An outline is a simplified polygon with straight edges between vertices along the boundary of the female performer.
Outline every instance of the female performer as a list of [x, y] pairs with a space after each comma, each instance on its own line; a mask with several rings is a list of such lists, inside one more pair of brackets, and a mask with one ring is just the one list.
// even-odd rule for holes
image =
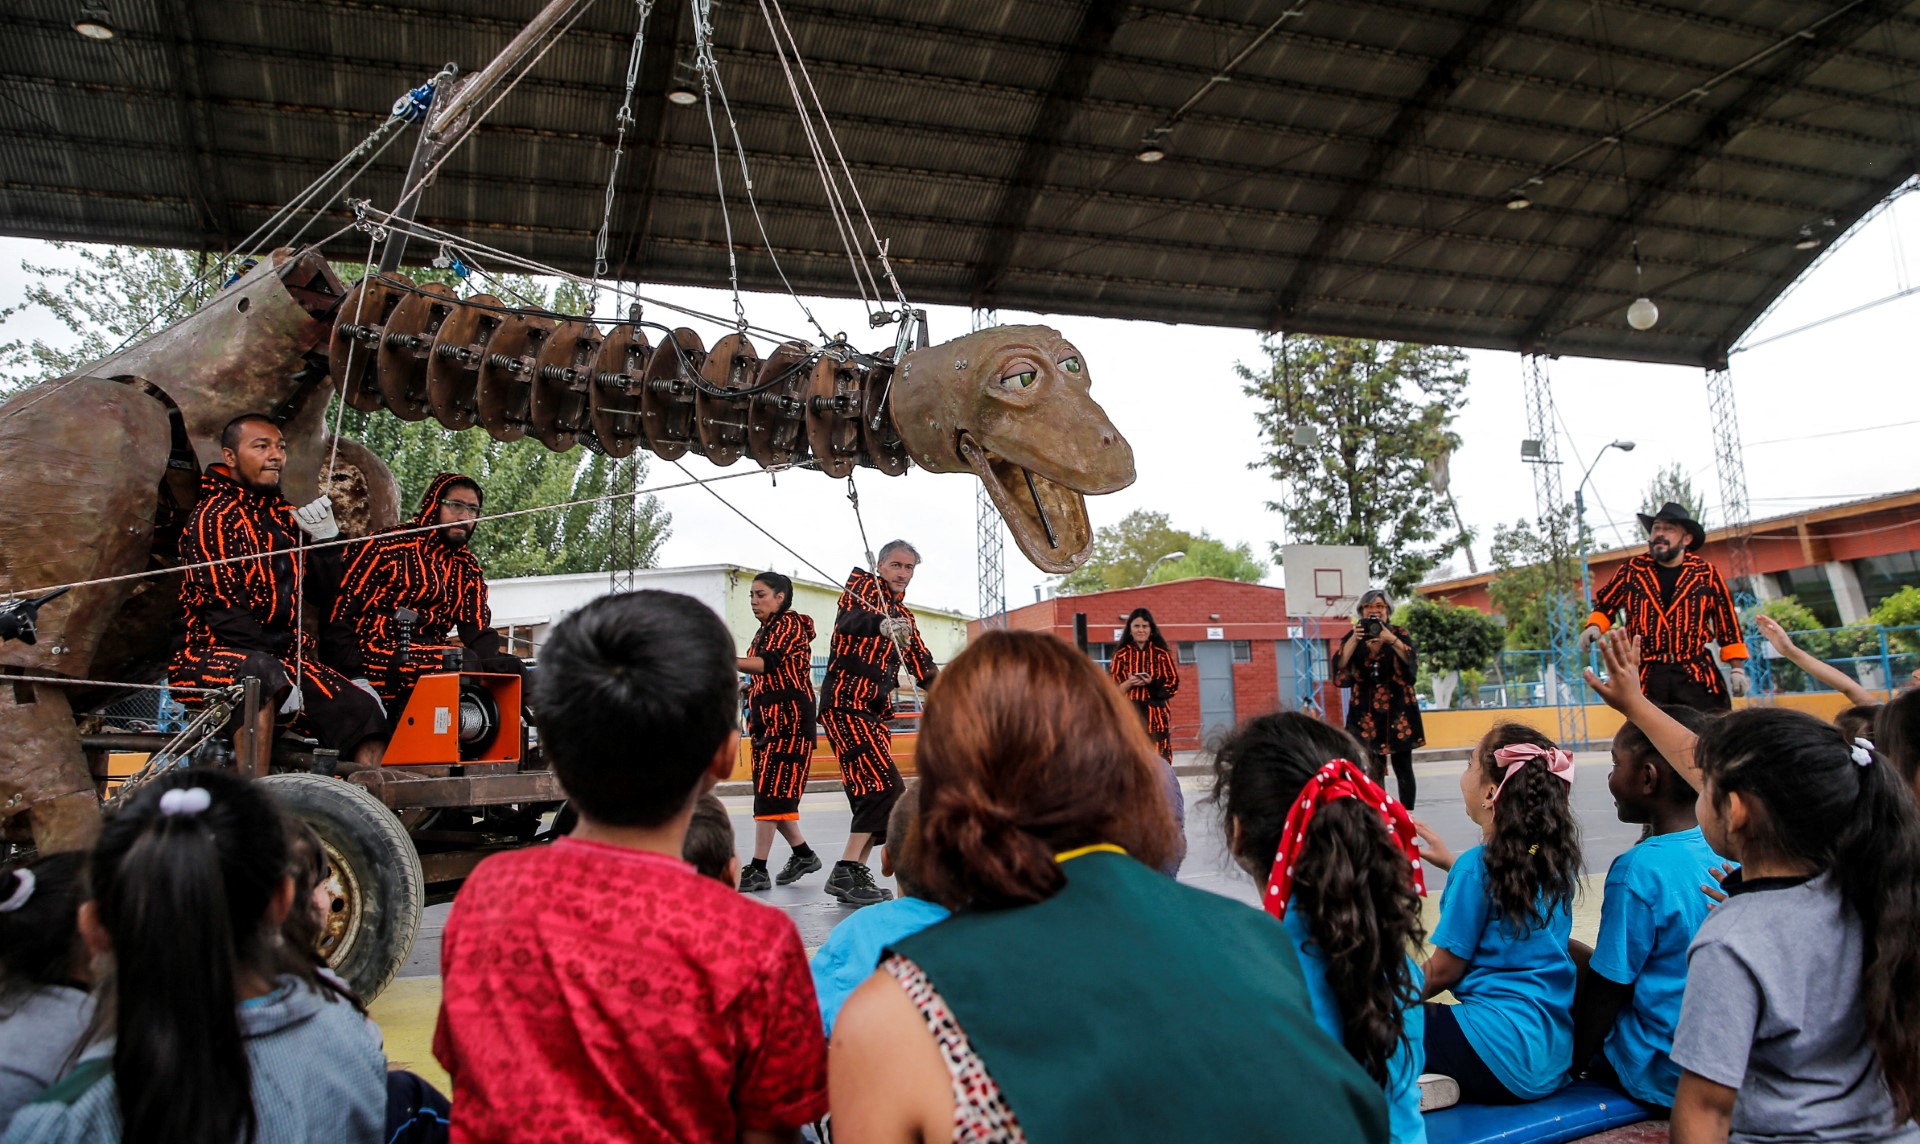
[[[822, 862], [805, 841], [799, 826], [799, 807], [816, 741], [816, 703], [811, 674], [814, 623], [807, 614], [791, 611], [792, 586], [789, 577], [770, 571], [757, 575], [748, 593], [751, 610], [761, 624], [745, 656], [737, 659], [738, 670], [753, 676], [747, 695], [755, 793], [755, 854], [740, 874], [742, 892], [767, 891], [775, 881], [784, 886], [822, 868]], [[770, 881], [766, 865], [775, 830], [792, 846], [792, 855], [778, 876]]]
[[1401, 803], [1410, 810], [1414, 807], [1416, 791], [1412, 752], [1425, 743], [1423, 723], [1415, 690], [1417, 659], [1406, 628], [1387, 622], [1393, 605], [1385, 592], [1375, 588], [1362, 595], [1355, 626], [1336, 654], [1334, 665], [1334, 683], [1352, 689], [1345, 728], [1369, 750], [1368, 776], [1384, 787], [1386, 766], [1391, 762]]
[[1128, 641], [1115, 649], [1110, 665], [1110, 673], [1140, 714], [1153, 742], [1163, 759], [1171, 761], [1169, 700], [1178, 691], [1180, 683], [1176, 660], [1147, 608], [1134, 609], [1127, 621]]

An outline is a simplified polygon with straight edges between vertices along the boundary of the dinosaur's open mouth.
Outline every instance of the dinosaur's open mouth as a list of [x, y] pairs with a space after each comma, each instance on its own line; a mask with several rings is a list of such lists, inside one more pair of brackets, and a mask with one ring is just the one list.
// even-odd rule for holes
[[983, 449], [968, 435], [961, 435], [959, 452], [983, 483], [1024, 554], [1043, 571], [1059, 574], [1073, 571], [1085, 561], [1091, 548], [1092, 530], [1082, 494]]

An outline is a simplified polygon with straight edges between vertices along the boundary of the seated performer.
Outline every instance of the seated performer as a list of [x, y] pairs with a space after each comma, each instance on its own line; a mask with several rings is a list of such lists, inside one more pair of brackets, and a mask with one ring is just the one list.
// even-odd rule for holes
[[[222, 462], [208, 467], [201, 480], [201, 497], [188, 519], [179, 547], [185, 566], [180, 592], [183, 614], [168, 672], [170, 685], [183, 688], [221, 687], [247, 677], [261, 679], [269, 696], [256, 727], [262, 742], [270, 740], [275, 712], [294, 717], [292, 726], [360, 764], [378, 764], [385, 746], [385, 724], [378, 701], [343, 675], [321, 663], [316, 642], [298, 630], [298, 594], [320, 580], [326, 563], [338, 560], [336, 548], [301, 554], [302, 530], [323, 541], [338, 534], [331, 507], [324, 496], [296, 511], [281, 495], [280, 480], [288, 449], [280, 428], [263, 414], [244, 414], [228, 424], [221, 435]], [[202, 696], [182, 694], [183, 704], [198, 704]], [[301, 584], [302, 563], [316, 575]], [[308, 592], [308, 602], [318, 610], [326, 604]], [[207, 567], [190, 567], [208, 560], [232, 560]]]
[[[386, 704], [390, 717], [397, 716], [419, 675], [440, 669], [442, 653], [463, 649], [465, 669], [525, 675], [522, 660], [502, 650], [500, 637], [493, 629], [482, 567], [468, 547], [484, 498], [473, 478], [444, 472], [431, 481], [415, 517], [404, 526], [357, 547], [348, 562], [321, 646], [328, 662], [352, 678], [369, 682]], [[400, 633], [396, 610], [415, 612], [409, 655], [404, 663], [400, 658]], [[433, 525], [442, 526], [431, 532], [409, 531]]]
[[936, 668], [902, 599], [920, 559], [917, 550], [901, 539], [882, 546], [876, 563], [878, 574], [856, 568], [851, 573], [838, 604], [820, 705], [819, 723], [837, 755], [853, 815], [847, 847], [827, 879], [827, 893], [847, 905], [864, 906], [888, 899], [892, 895], [876, 885], [866, 862], [876, 841], [885, 845], [888, 817], [905, 784], [891, 754], [892, 698], [903, 663], [923, 688], [932, 682]]

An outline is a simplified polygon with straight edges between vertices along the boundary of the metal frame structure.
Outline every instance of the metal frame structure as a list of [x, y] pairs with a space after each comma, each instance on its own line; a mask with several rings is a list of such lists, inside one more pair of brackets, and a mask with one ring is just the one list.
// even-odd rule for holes
[[1716, 466], [1720, 486], [1724, 524], [1731, 534], [1728, 540], [1728, 583], [1751, 655], [1746, 666], [1752, 702], [1770, 702], [1772, 693], [1771, 666], [1760, 646], [1762, 638], [1754, 621], [1760, 609], [1754, 581], [1756, 576], [1752, 554], [1752, 525], [1736, 403], [1730, 368], [1706, 369], [1705, 374]]
[[1559, 458], [1556, 414], [1548, 365], [1540, 355], [1526, 355], [1522, 360], [1529, 437], [1538, 443], [1538, 455], [1524, 459], [1533, 466], [1537, 518], [1548, 539], [1551, 582], [1547, 604], [1550, 660], [1555, 671], [1551, 695], [1559, 715], [1557, 742], [1569, 750], [1586, 747], [1588, 734], [1578, 642], [1581, 619], [1579, 603], [1570, 585], [1571, 569], [1562, 523], [1565, 507]]
[[[983, 482], [976, 490], [977, 526], [976, 554], [978, 581], [978, 617], [983, 627], [1005, 627], [1007, 609], [1005, 579], [1005, 539], [1004, 522], [986, 486]], [[976, 331], [999, 324], [997, 311], [989, 308], [975, 308], [972, 313], [972, 329]]]

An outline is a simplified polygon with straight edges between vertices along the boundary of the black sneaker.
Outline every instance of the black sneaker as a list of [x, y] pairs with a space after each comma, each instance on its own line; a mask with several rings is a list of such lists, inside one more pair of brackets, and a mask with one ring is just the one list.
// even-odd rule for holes
[[749, 865], [741, 870], [739, 888], [740, 892], [757, 892], [769, 890], [773, 886], [765, 867]]
[[835, 874], [842, 876], [837, 885], [831, 878], [828, 885], [828, 893], [835, 897], [844, 905], [859, 907], [870, 905], [889, 900], [893, 897], [892, 892], [877, 886], [868, 867], [860, 864], [836, 865]]
[[803, 856], [796, 854], [792, 855], [781, 871], [774, 879], [775, 883], [782, 886], [790, 884], [811, 873], [822, 869], [822, 863], [816, 852]]

